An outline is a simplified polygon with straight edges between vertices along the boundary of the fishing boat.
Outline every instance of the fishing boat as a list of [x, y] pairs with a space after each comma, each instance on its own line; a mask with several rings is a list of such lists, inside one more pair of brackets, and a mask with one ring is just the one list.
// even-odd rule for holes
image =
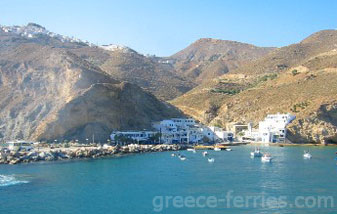
[[256, 149], [250, 153], [252, 155], [250, 156], [254, 158], [255, 157], [262, 157], [263, 154], [261, 152], [259, 148], [254, 148]]
[[271, 162], [272, 160], [272, 159], [271, 155], [267, 153], [268, 154], [264, 154], [261, 159], [262, 162]]
[[202, 154], [204, 157], [208, 155], [208, 152], [206, 151], [205, 150]]
[[306, 159], [311, 159], [312, 157], [312, 156], [308, 151], [304, 151], [303, 158]]
[[212, 163], [213, 162], [216, 160], [213, 158], [208, 158], [208, 162]]
[[194, 152], [195, 152], [195, 149], [193, 148], [187, 148], [187, 151]]
[[180, 154], [179, 159], [183, 161], [186, 160], [186, 157], [182, 155], [181, 156]]

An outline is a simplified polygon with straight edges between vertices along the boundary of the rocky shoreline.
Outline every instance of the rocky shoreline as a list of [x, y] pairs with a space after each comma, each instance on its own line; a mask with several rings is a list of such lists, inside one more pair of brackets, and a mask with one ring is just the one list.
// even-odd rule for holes
[[183, 150], [187, 147], [183, 145], [167, 145], [163, 144], [157, 145], [144, 145], [132, 144], [124, 146], [111, 146], [106, 144], [102, 146], [103, 145], [85, 145], [81, 144], [73, 145], [64, 145], [50, 144], [52, 145], [34, 147], [34, 149], [29, 151], [10, 151], [3, 148], [0, 152], [0, 164], [11, 164], [26, 163], [42, 161], [70, 160], [75, 159], [94, 158], [107, 157], [122, 154], [127, 154], [140, 153], [153, 152], [174, 151]]

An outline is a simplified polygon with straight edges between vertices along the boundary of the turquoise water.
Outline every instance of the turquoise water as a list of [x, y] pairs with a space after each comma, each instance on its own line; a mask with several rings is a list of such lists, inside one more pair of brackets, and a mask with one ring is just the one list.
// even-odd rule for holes
[[[251, 146], [233, 147], [233, 152], [223, 151], [219, 152], [209, 151], [210, 155], [215, 158], [215, 163], [208, 163], [207, 159], [201, 155], [200, 150], [195, 154], [186, 151], [180, 152], [187, 156], [187, 161], [182, 161], [175, 157], [170, 156], [171, 152], [132, 155], [109, 159], [87, 160], [63, 162], [49, 162], [9, 166], [0, 164], [0, 213], [26, 213], [31, 214], [46, 213], [50, 214], [55, 213], [83, 214], [88, 213], [156, 213], [155, 209], [161, 213], [205, 213], [209, 214], [216, 213], [301, 213], [337, 213], [337, 168], [335, 158], [336, 147], [310, 147], [313, 157], [310, 161], [302, 158], [303, 150], [309, 148], [297, 147], [265, 147], [262, 151], [268, 151], [273, 155], [274, 159], [272, 163], [261, 163], [260, 159], [250, 159]], [[285, 196], [284, 200], [289, 206], [277, 207], [274, 202], [264, 206], [250, 204], [244, 207], [232, 205], [228, 206], [222, 201], [232, 189], [231, 195], [238, 197], [252, 196], [256, 197]], [[309, 197], [308, 202], [318, 196], [331, 196], [334, 200], [334, 206], [326, 208], [312, 207], [289, 207], [298, 196]], [[170, 196], [181, 196], [184, 201], [190, 195], [195, 200], [201, 196], [218, 200], [216, 205], [210, 204], [200, 207], [181, 205], [174, 207]], [[161, 203], [161, 199], [168, 200], [167, 206]]]

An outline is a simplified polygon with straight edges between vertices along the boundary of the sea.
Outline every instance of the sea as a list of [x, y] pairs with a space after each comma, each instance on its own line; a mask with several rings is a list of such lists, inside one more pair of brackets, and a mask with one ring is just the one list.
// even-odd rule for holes
[[[336, 155], [337, 147], [277, 147], [271, 146], [261, 147], [262, 152], [272, 154], [273, 160], [269, 163], [263, 163], [260, 158], [251, 158], [250, 153], [255, 147], [249, 146], [233, 146], [231, 151], [207, 151], [208, 155], [204, 157], [201, 150], [195, 153], [181, 150], [180, 154], [186, 156], [186, 160], [182, 161], [176, 156], [172, 156], [173, 152], [166, 152], [135, 154], [109, 158], [34, 163], [13, 165], [0, 165], [0, 213], [37, 214], [105, 214], [109, 213], [118, 214], [178, 213], [191, 214], [216, 214], [220, 213], [243, 214], [329, 214], [337, 214], [337, 174]], [[304, 150], [310, 151], [313, 159], [303, 159]], [[207, 157], [214, 158], [215, 162], [209, 162]]]

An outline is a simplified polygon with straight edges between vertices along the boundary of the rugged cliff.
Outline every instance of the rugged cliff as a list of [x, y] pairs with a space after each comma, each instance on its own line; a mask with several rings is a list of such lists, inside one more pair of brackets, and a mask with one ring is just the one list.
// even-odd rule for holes
[[0, 138], [5, 140], [14, 139], [48, 140], [79, 139], [84, 139], [95, 135], [96, 140], [105, 141], [113, 129], [136, 129], [151, 128], [151, 121], [163, 119], [168, 117], [181, 115], [179, 111], [170, 105], [160, 101], [153, 95], [132, 84], [116, 80], [98, 67], [69, 51], [68, 47], [84, 47], [88, 44], [77, 42], [61, 41], [56, 37], [38, 34], [28, 38], [19, 34], [0, 30]]

